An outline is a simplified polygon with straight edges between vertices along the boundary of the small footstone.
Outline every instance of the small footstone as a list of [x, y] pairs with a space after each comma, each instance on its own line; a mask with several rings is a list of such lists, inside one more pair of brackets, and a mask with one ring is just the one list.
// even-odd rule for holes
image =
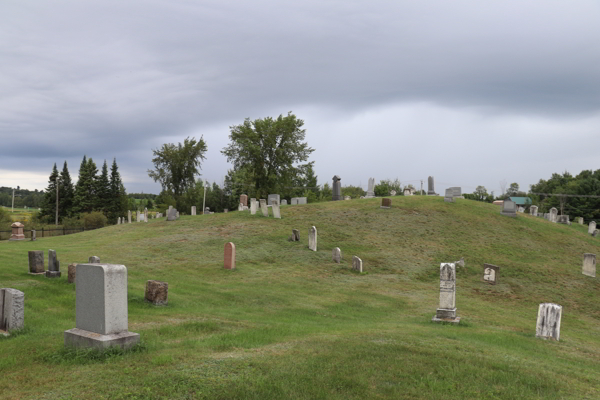
[[145, 300], [155, 305], [167, 305], [168, 301], [168, 283], [154, 280], [148, 280], [146, 286], [145, 296]]
[[353, 256], [352, 267], [353, 270], [358, 272], [361, 273], [363, 272], [363, 268], [362, 261], [359, 257], [355, 256]]
[[224, 256], [224, 268], [227, 269], [235, 269], [236, 258], [236, 254], [235, 244], [231, 242], [229, 242], [225, 244]]
[[75, 263], [68, 265], [68, 283], [75, 283], [76, 275], [76, 270], [77, 264]]
[[497, 282], [497, 277], [499, 269], [499, 267], [494, 265], [488, 264], [484, 264], [484, 270], [483, 281], [490, 284], [494, 284], [494, 286]]
[[89, 256], [89, 260], [88, 263], [100, 263], [100, 258], [96, 256], [91, 256], [90, 258]]
[[341, 263], [342, 254], [340, 248], [337, 247], [333, 249], [333, 251], [332, 258], [335, 263]]
[[543, 303], [539, 305], [536, 329], [536, 337], [556, 339], [558, 342], [560, 335], [560, 328], [562, 312], [562, 306], [551, 303]]

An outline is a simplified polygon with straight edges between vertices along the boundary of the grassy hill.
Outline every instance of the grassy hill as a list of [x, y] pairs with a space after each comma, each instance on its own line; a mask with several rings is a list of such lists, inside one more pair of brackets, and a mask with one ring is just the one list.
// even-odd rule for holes
[[[497, 206], [466, 200], [446, 204], [441, 197], [394, 197], [391, 210], [380, 209], [378, 198], [282, 207], [282, 220], [239, 212], [182, 218], [174, 223], [161, 220], [115, 226], [64, 237], [40, 239], [36, 242], [0, 242], [0, 287], [13, 287], [25, 292], [25, 331], [0, 341], [0, 397], [11, 399], [439, 399], [600, 399], [600, 279], [581, 275], [582, 253], [600, 253], [600, 240], [587, 235], [587, 227], [558, 225], [522, 214], [516, 219], [501, 216]], [[94, 254], [104, 262], [128, 266], [129, 330], [141, 334], [143, 346], [127, 354], [76, 353], [63, 350], [63, 331], [75, 327], [75, 287], [66, 282], [67, 264], [84, 262]], [[439, 262], [453, 262], [464, 256], [467, 266], [458, 271], [456, 301], [461, 324], [457, 326], [430, 323], [439, 303]], [[534, 338], [538, 304], [551, 301], [563, 305], [560, 343]], [[54, 280], [28, 275], [27, 250], [45, 250], [57, 250], [64, 276]], [[155, 307], [143, 302], [145, 282], [151, 278], [169, 282], [169, 306]], [[223, 245], [231, 240], [237, 247], [237, 270], [223, 270]], [[482, 283], [483, 262], [501, 266], [497, 286]], [[318, 229], [318, 253], [308, 250], [308, 228], [313, 225]], [[362, 257], [365, 274], [350, 271], [352, 255]], [[332, 263], [332, 248], [341, 247], [343, 264]], [[300, 230], [301, 242], [287, 242], [293, 228]]]

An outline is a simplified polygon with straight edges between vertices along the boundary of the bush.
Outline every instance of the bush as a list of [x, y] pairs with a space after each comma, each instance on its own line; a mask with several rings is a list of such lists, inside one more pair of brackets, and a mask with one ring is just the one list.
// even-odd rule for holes
[[0, 228], [3, 229], [7, 228], [7, 226], [9, 230], [12, 223], [12, 219], [9, 212], [7, 211], [2, 207], [0, 207]]
[[62, 220], [62, 225], [67, 228], [72, 228], [83, 227], [84, 225], [84, 221], [79, 218], [79, 216], [74, 216], [72, 217], [64, 217]]
[[107, 219], [105, 215], [98, 211], [89, 213], [85, 213], [83, 219], [85, 228], [92, 229], [104, 227], [107, 223]]

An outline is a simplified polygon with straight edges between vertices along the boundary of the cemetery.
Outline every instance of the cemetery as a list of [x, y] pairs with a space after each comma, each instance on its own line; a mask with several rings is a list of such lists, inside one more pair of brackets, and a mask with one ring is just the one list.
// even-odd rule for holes
[[[571, 399], [600, 398], [600, 282], [596, 276], [596, 255], [600, 249], [595, 224], [560, 224], [553, 210], [549, 219], [535, 213], [518, 213], [512, 201], [501, 207], [462, 198], [461, 188], [437, 188], [444, 196], [399, 196], [392, 198], [371, 198], [308, 204], [296, 197], [288, 206], [275, 194], [262, 199], [242, 199], [242, 211], [202, 215], [180, 215], [174, 207], [162, 218], [138, 217], [142, 223], [123, 223], [74, 235], [0, 242], [0, 397], [8, 399], [68, 398], [145, 399], [273, 399], [277, 398], [328, 399]], [[432, 177], [428, 192], [435, 194]]]

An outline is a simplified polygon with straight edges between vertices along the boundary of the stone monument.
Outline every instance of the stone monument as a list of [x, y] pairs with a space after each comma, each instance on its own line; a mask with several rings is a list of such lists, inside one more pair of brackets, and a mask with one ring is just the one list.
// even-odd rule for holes
[[78, 264], [74, 263], [68, 265], [68, 283], [75, 283], [76, 272], [76, 268]]
[[48, 257], [49, 261], [48, 265], [48, 269], [45, 273], [47, 278], [54, 278], [59, 277], [61, 276], [60, 267], [60, 263], [57, 259], [56, 251], [50, 249], [48, 252]]
[[16, 331], [22, 329], [24, 326], [24, 293], [16, 289], [10, 288], [0, 288], [0, 334], [4, 334], [6, 336], [12, 331]]
[[551, 303], [543, 303], [539, 305], [536, 328], [536, 337], [556, 339], [558, 342], [560, 335], [560, 328], [562, 312], [562, 306]]
[[196, 210], [196, 206], [191, 206], [191, 214], [192, 216], [196, 216], [197, 215], [196, 212], [197, 212]]
[[91, 256], [90, 258], [89, 256], [88, 263], [92, 264], [93, 263], [100, 263], [100, 258], [97, 256]]
[[569, 225], [571, 225], [571, 223], [569, 219], [569, 215], [559, 215], [557, 218], [557, 223]]
[[317, 228], [313, 225], [309, 230], [309, 235], [308, 233], [309, 239], [309, 249], [313, 251], [317, 251]]
[[272, 202], [271, 209], [272, 207], [273, 217], [277, 219], [281, 219], [280, 207], [279, 204], [278, 200], [273, 199]]
[[380, 207], [381, 208], [385, 209], [389, 209], [391, 206], [391, 199], [387, 198], [382, 198], [382, 203]]
[[397, 192], [395, 190], [391, 190], [390, 192], [390, 196], [396, 196]]
[[369, 178], [368, 185], [368, 189], [365, 198], [371, 198], [375, 197], [374, 189], [375, 183], [375, 179], [373, 178]]
[[484, 270], [483, 281], [490, 284], [494, 284], [494, 286], [497, 282], [497, 274], [498, 276], [499, 267], [494, 265], [488, 264], [484, 264], [483, 269], [484, 267]]
[[177, 210], [173, 208], [170, 206], [167, 212], [167, 221], [175, 221], [177, 218]]
[[168, 304], [168, 283], [154, 280], [148, 280], [146, 284], [145, 295], [145, 300], [155, 305], [160, 306]]
[[591, 221], [589, 224], [588, 229], [588, 234], [593, 234], [596, 229], [596, 223], [595, 221]]
[[286, 199], [282, 199], [281, 202], [281, 204], [282, 206], [287, 205], [287, 201]]
[[515, 202], [507, 199], [503, 201], [503, 207], [501, 213], [501, 215], [512, 217], [517, 217], [517, 212], [516, 214], [517, 207]]
[[530, 215], [535, 216], [539, 215], [538, 214], [538, 207], [533, 205], [531, 206], [530, 207]]
[[128, 212], [128, 223], [131, 224], [132, 220], [132, 216], [131, 211], [130, 209]]
[[332, 189], [332, 200], [334, 201], [338, 201], [343, 199], [341, 187], [341, 179], [338, 175], [334, 175], [332, 179], [333, 180]]
[[31, 241], [36, 241], [36, 230], [31, 230]]
[[225, 244], [224, 253], [224, 268], [227, 269], [235, 269], [236, 263], [236, 251], [235, 244], [231, 242], [229, 242]]
[[260, 199], [260, 206], [263, 216], [268, 217], [269, 215], [268, 207], [267, 205], [267, 201], [264, 199]]
[[595, 277], [596, 275], [596, 254], [587, 253], [583, 253], [583, 265], [582, 272], [583, 274], [591, 277]]
[[44, 251], [28, 251], [29, 267], [29, 273], [35, 275], [41, 274], [45, 274], [44, 257]]
[[461, 318], [456, 315], [455, 293], [456, 287], [456, 272], [454, 263], [440, 263], [440, 302], [436, 314], [432, 320], [435, 322], [442, 322], [459, 323]]
[[428, 188], [427, 195], [436, 195], [434, 187], [434, 178], [433, 176], [429, 176], [428, 179]]
[[352, 265], [352, 270], [362, 273], [363, 271], [363, 265], [362, 261], [359, 257], [355, 256], [353, 256]]
[[267, 197], [267, 205], [272, 205], [274, 200], [276, 200], [280, 205], [280, 195], [278, 194], [269, 194]]
[[300, 241], [299, 231], [297, 229], [293, 229], [292, 232], [292, 234], [290, 238], [290, 241]]
[[127, 275], [127, 269], [124, 265], [102, 264], [78, 264], [76, 276], [76, 328], [71, 329], [64, 332], [64, 346], [79, 348], [94, 348], [103, 349], [113, 346], [118, 346], [124, 349], [131, 347], [138, 343], [140, 339], [139, 334], [128, 331]]
[[332, 254], [332, 258], [334, 262], [339, 264], [341, 263], [342, 255], [340, 248], [336, 247], [335, 249], [334, 247]]
[[455, 201], [453, 196], [453, 192], [451, 188], [445, 190], [444, 202], [453, 202]]
[[11, 225], [12, 231], [11, 238], [10, 236], [9, 241], [17, 241], [24, 240], [25, 236], [23, 232], [24, 225], [20, 222], [16, 222]]
[[549, 221], [555, 223], [559, 222], [558, 221], [558, 213], [557, 209], [553, 207], [553, 208], [550, 209], [549, 216]]
[[243, 205], [241, 206], [247, 206], [248, 204], [247, 205], [248, 200], [248, 196], [245, 194], [241, 194], [240, 197], [239, 203]]
[[250, 202], [250, 207], [251, 215], [255, 215], [257, 211], [257, 203], [256, 199], [252, 198]]

